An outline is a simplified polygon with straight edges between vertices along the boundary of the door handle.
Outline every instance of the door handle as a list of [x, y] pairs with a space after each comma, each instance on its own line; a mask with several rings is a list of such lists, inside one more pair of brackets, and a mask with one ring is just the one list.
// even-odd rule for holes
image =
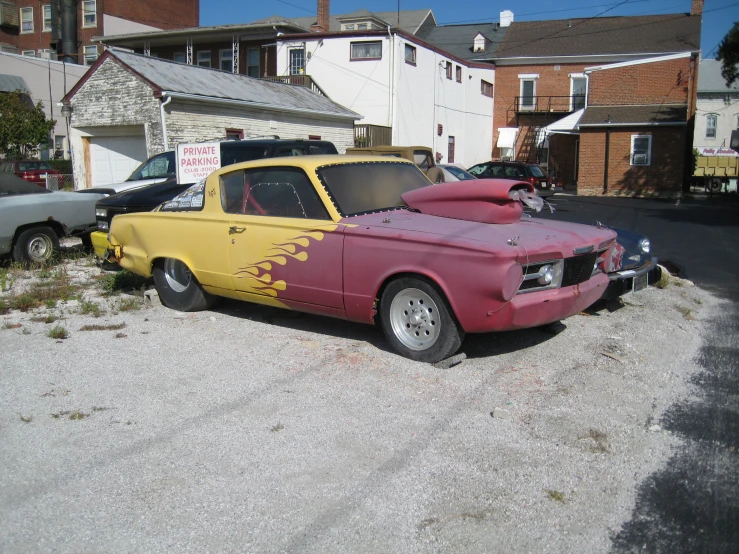
[[241, 227], [234, 226], [230, 226], [229, 229], [229, 235], [233, 234], [242, 233], [246, 230], [245, 228]]

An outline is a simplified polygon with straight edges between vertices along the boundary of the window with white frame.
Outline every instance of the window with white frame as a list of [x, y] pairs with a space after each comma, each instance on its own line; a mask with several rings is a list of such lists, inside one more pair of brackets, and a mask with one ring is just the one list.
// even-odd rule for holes
[[21, 28], [20, 33], [31, 33], [34, 31], [33, 8], [31, 7], [24, 7], [20, 9]]
[[651, 157], [652, 135], [631, 135], [631, 146], [630, 165], [635, 166], [647, 166], [651, 165]]
[[305, 73], [305, 48], [294, 48], [289, 51], [289, 55], [290, 75], [301, 75]]
[[43, 32], [50, 32], [52, 26], [51, 5], [45, 5], [42, 7], [43, 11], [43, 24], [42, 28]]
[[97, 26], [96, 5], [96, 0], [83, 0], [82, 5], [82, 27], [93, 27]]
[[453, 79], [452, 78], [452, 64], [449, 60], [448, 62], [447, 60], [445, 68], [446, 72], [446, 78], [449, 80]]
[[570, 111], [576, 111], [585, 108], [587, 89], [587, 77], [583, 74], [570, 74], [570, 83], [571, 87], [570, 102]]
[[409, 44], [405, 44], [405, 62], [414, 65], [416, 64], [416, 55], [417, 51], [415, 46]]
[[357, 26], [357, 30], [367, 30], [368, 28], [368, 24], [366, 23], [358, 23]]
[[493, 97], [494, 93], [494, 85], [484, 80], [481, 80], [481, 94], [489, 97]]
[[219, 69], [226, 71], [233, 72], [233, 49], [223, 49], [219, 51]]
[[522, 111], [532, 111], [536, 109], [536, 83], [539, 76], [538, 74], [519, 74], [520, 84], [520, 91], [518, 109]]
[[373, 41], [371, 42], [359, 42], [351, 43], [351, 47], [350, 60], [373, 60], [382, 58], [382, 41]]
[[91, 46], [84, 46], [84, 62], [86, 66], [90, 66], [97, 60], [98, 56], [98, 50], [96, 45]]
[[247, 75], [251, 77], [260, 78], [260, 52], [259, 48], [249, 48], [247, 51]]
[[713, 114], [708, 114], [706, 117], [706, 129], [705, 138], [716, 138], [717, 119], [717, 115]]
[[197, 65], [201, 67], [206, 67], [211, 68], [211, 50], [205, 51], [197, 51]]
[[36, 55], [36, 51], [34, 50], [22, 50], [21, 54], [24, 56], [33, 57], [37, 56]]
[[462, 79], [462, 67], [458, 65], [455, 67], [456, 75], [456, 81], [461, 83]]

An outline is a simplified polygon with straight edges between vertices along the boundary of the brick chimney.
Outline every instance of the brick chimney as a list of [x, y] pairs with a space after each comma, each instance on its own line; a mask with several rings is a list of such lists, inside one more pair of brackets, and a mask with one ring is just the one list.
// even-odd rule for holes
[[704, 4], [704, 0], [692, 0], [691, 10], [690, 14], [693, 15], [702, 16]]
[[311, 26], [311, 30], [317, 32], [329, 32], [329, 15], [330, 11], [329, 8], [330, 0], [317, 0], [317, 23]]

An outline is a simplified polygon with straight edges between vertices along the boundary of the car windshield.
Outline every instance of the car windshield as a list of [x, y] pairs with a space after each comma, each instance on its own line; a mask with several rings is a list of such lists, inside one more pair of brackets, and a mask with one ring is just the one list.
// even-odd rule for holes
[[540, 177], [542, 178], [546, 176], [540, 167], [535, 165], [531, 165], [533, 166], [528, 166], [531, 173], [534, 177]]
[[432, 185], [421, 171], [414, 165], [408, 163], [387, 161], [389, 162], [371, 162], [345, 163], [318, 168], [318, 176], [336, 204], [340, 213], [345, 216], [391, 209], [405, 205], [401, 197], [405, 192]]
[[445, 166], [444, 168], [457, 178], [457, 179], [462, 180], [471, 180], [476, 179], [476, 177], [467, 172], [460, 168], [453, 166]]
[[155, 156], [144, 162], [131, 174], [127, 181], [136, 181], [145, 179], [164, 178], [176, 174], [175, 152], [171, 151]]
[[19, 170], [22, 171], [47, 170], [51, 170], [51, 166], [45, 162], [20, 162], [18, 165]]

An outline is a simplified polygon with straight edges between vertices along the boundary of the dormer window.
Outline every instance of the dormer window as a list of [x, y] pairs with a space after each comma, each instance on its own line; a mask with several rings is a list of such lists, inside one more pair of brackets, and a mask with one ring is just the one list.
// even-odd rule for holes
[[344, 25], [343, 26], [343, 30], [346, 31], [353, 31], [355, 27], [354, 24], [346, 24]]
[[482, 33], [478, 33], [474, 38], [473, 47], [473, 52], [484, 52], [486, 47], [487, 40]]

